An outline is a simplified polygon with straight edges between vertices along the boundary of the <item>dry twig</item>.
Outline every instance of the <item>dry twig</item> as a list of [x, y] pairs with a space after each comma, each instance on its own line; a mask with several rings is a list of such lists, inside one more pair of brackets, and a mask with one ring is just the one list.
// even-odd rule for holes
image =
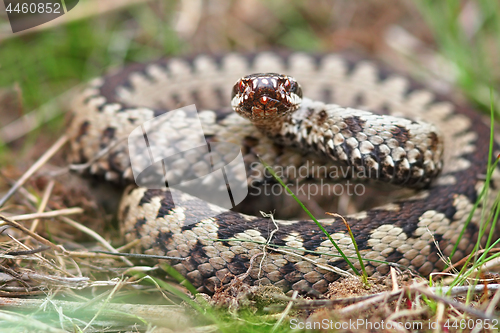
[[43, 165], [68, 141], [68, 137], [65, 135], [62, 135], [35, 163], [23, 174], [23, 175], [10, 189], [0, 200], [0, 207], [2, 207], [6, 202], [26, 181]]
[[[96, 240], [104, 246], [105, 248], [114, 253], [119, 253], [116, 249], [109, 244], [104, 238], [94, 231], [73, 220], [63, 216], [59, 218], [64, 222], [83, 232], [87, 234]], [[130, 266], [134, 266], [132, 262], [130, 262], [127, 258], [123, 257], [119, 257], [126, 265]]]
[[15, 221], [8, 218], [2, 215], [0, 215], [0, 220], [9, 225], [18, 229], [22, 231], [36, 240], [41, 243], [49, 247], [55, 251], [59, 252], [60, 251], [65, 252], [65, 250], [62, 246], [58, 245], [56, 245], [39, 235], [30, 231], [30, 230]]

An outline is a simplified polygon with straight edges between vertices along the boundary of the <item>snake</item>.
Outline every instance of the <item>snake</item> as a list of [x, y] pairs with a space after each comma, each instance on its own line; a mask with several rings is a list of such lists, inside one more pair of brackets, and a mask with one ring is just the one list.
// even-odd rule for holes
[[[181, 274], [200, 292], [213, 293], [236, 278], [248, 285], [273, 285], [288, 291], [323, 295], [332, 281], [361, 268], [356, 259], [349, 265], [339, 252], [350, 258], [356, 258], [355, 244], [349, 234], [349, 226], [368, 274], [387, 274], [392, 266], [407, 268], [425, 277], [470, 254], [485, 223], [492, 222], [492, 204], [500, 189], [500, 169], [492, 169], [488, 178], [488, 160], [497, 157], [500, 139], [497, 133], [490, 151], [490, 120], [457, 98], [441, 94], [377, 61], [350, 54], [323, 54], [263, 52], [255, 54], [202, 55], [161, 59], [150, 63], [132, 64], [91, 81], [74, 99], [67, 131], [70, 141], [67, 157], [69, 163], [87, 165], [83, 172], [117, 184], [133, 184], [126, 188], [117, 214], [124, 243], [136, 241], [132, 252], [172, 257], [165, 261]], [[408, 194], [375, 207], [342, 216], [321, 216], [318, 221], [335, 242], [336, 247], [311, 218], [281, 219], [268, 215], [251, 214], [210, 202], [171, 184], [151, 188], [136, 185], [129, 135], [149, 121], [168, 114], [166, 124], [180, 124], [172, 130], [189, 141], [199, 137], [200, 128], [186, 120], [184, 106], [195, 105], [204, 140], [211, 145], [226, 143], [238, 146], [243, 167], [229, 170], [250, 189], [249, 197], [276, 181], [262, 161], [279, 170], [285, 183], [346, 182], [335, 175], [318, 175], [318, 167], [350, 170], [347, 180], [378, 189], [386, 186], [403, 189]], [[168, 152], [176, 156], [166, 171], [190, 179], [210, 175], [202, 155], [186, 153], [181, 146]], [[264, 195], [249, 204], [256, 213], [271, 200]], [[222, 157], [217, 170], [231, 164]], [[136, 161], [143, 169], [153, 162]], [[483, 246], [488, 236], [487, 231], [480, 240]], [[293, 169], [305, 170], [302, 175], [294, 174]], [[290, 209], [271, 205], [276, 211]], [[333, 194], [323, 195], [329, 203]], [[229, 190], [228, 183], [223, 183], [222, 190]]]

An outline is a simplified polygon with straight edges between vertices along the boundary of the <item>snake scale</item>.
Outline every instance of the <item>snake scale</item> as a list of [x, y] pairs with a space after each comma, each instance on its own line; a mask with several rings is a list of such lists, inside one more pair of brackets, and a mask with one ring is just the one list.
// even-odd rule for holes
[[[231, 142], [241, 147], [250, 186], [267, 182], [259, 157], [272, 166], [306, 168], [310, 173], [306, 178], [314, 178], [313, 164], [352, 166], [359, 162], [387, 161], [391, 172], [385, 181], [398, 178], [411, 187], [418, 187], [409, 197], [345, 217], [351, 228], [370, 274], [388, 272], [389, 265], [380, 261], [399, 264], [425, 276], [446, 266], [439, 253], [449, 256], [485, 182], [491, 126], [476, 111], [430, 90], [372, 61], [339, 54], [315, 55], [300, 53], [286, 54], [266, 52], [253, 55], [229, 54], [221, 56], [200, 55], [195, 57], [163, 59], [153, 63], [132, 65], [102, 78], [94, 79], [74, 101], [72, 119], [67, 131], [71, 141], [68, 156], [70, 163], [91, 163], [88, 172], [114, 182], [123, 183], [134, 181], [125, 137], [136, 127], [168, 110], [192, 104], [196, 105], [206, 139], [211, 142]], [[276, 220], [227, 210], [186, 194], [173, 204], [171, 190], [166, 188], [152, 189], [129, 187], [123, 197], [118, 215], [125, 241], [141, 240], [135, 251], [143, 253], [188, 258], [168, 261], [200, 291], [214, 293], [215, 287], [230, 282], [236, 275], [251, 285], [272, 284], [284, 289], [310, 293], [325, 293], [330, 282], [339, 278], [339, 270], [350, 270], [348, 266], [318, 227], [310, 220]], [[231, 111], [231, 95], [234, 83], [244, 75], [267, 72], [282, 73], [295, 78], [308, 98], [300, 119], [296, 120], [293, 138], [308, 147], [289, 147], [258, 130], [247, 120]], [[480, 227], [482, 211], [487, 213], [492, 209], [480, 205], [473, 215], [451, 261], [455, 262], [472, 251]], [[354, 246], [341, 219], [336, 217], [319, 220], [347, 257], [355, 257]], [[426, 156], [423, 151], [412, 149], [420, 120], [434, 125], [441, 139], [425, 137], [425, 145], [430, 149], [444, 148], [443, 155]], [[422, 183], [407, 181], [412, 174], [407, 163], [412, 160], [426, 163], [433, 177]], [[396, 121], [396, 129], [387, 130], [383, 124], [369, 127], [366, 122], [369, 117], [381, 118], [377, 113], [410, 119]], [[495, 169], [487, 191], [490, 204], [500, 188], [500, 171]], [[337, 110], [344, 113], [335, 125], [324, 126]], [[193, 217], [208, 216], [191, 225], [184, 221]], [[497, 136], [493, 152], [498, 153], [500, 139]], [[342, 146], [333, 159], [327, 156]], [[294, 175], [285, 175], [286, 180], [294, 179]], [[192, 160], [185, 169], [197, 164]], [[273, 246], [268, 246], [263, 256], [265, 242]]]

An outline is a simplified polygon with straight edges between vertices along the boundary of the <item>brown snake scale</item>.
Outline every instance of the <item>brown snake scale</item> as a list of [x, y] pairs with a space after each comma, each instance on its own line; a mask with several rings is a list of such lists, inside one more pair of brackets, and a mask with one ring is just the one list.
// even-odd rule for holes
[[[446, 267], [439, 254], [449, 255], [483, 187], [487, 168], [490, 126], [476, 111], [442, 97], [404, 77], [381, 68], [373, 62], [337, 55], [314, 56], [302, 53], [287, 54], [261, 53], [253, 56], [230, 54], [219, 57], [203, 56], [187, 59], [174, 58], [143, 65], [134, 65], [92, 82], [74, 101], [72, 120], [68, 130], [71, 140], [70, 163], [85, 163], [105, 151], [89, 168], [90, 173], [115, 182], [133, 182], [125, 137], [136, 127], [166, 110], [196, 104], [207, 141], [234, 143], [241, 147], [247, 167], [249, 185], [255, 186], [267, 183], [257, 155], [273, 167], [306, 167], [309, 171], [308, 179], [314, 176], [313, 165], [339, 165], [356, 167], [356, 161], [369, 162], [369, 156], [385, 161], [395, 176], [399, 171], [407, 180], [412, 159], [443, 167], [437, 178], [422, 185], [423, 189], [409, 190], [411, 195], [379, 207], [346, 216], [369, 272], [387, 273], [389, 267], [384, 261], [411, 268], [424, 276]], [[201, 291], [213, 293], [214, 288], [238, 276], [249, 284], [274, 284], [284, 289], [325, 293], [330, 282], [349, 272], [348, 266], [318, 227], [311, 220], [291, 221], [252, 216], [223, 209], [186, 194], [181, 205], [173, 205], [168, 189], [147, 190], [143, 188], [128, 188], [121, 202], [119, 216], [125, 241], [141, 240], [136, 252], [189, 258], [183, 261], [170, 260], [170, 264]], [[231, 111], [231, 89], [238, 78], [250, 73], [283, 73], [295, 77], [312, 104], [294, 138], [313, 147], [307, 152], [275, 144], [248, 121]], [[409, 126], [423, 120], [435, 127], [443, 140], [421, 140], [430, 150], [444, 144], [444, 155], [425, 159], [415, 150], [419, 126], [411, 129], [402, 124], [399, 130], [384, 130], [383, 124], [368, 128], [361, 110], [407, 118]], [[451, 261], [455, 262], [472, 251], [481, 222], [487, 221], [491, 208], [480, 205], [473, 215]], [[336, 217], [319, 220], [348, 257], [355, 257], [354, 247], [341, 220]], [[325, 114], [332, 115], [338, 104], [347, 113], [333, 126], [320, 130]], [[490, 205], [500, 189], [500, 171], [496, 169], [486, 194]], [[332, 151], [340, 147], [346, 148], [327, 161], [328, 144]], [[194, 216], [202, 221], [186, 226], [185, 221]], [[286, 180], [295, 180], [293, 174], [284, 174]], [[496, 141], [493, 152], [498, 153], [499, 145]], [[188, 170], [197, 163], [186, 163]], [[481, 221], [481, 211], [487, 214]], [[357, 260], [351, 260], [358, 269]]]

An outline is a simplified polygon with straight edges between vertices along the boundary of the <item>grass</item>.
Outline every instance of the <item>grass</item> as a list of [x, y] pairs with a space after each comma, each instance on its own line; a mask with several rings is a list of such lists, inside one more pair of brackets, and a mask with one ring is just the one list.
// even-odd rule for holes
[[[126, 8], [121, 12], [104, 16], [96, 16], [90, 19], [76, 21], [49, 30], [1, 41], [0, 54], [0, 89], [7, 89], [17, 85], [22, 93], [22, 109], [24, 113], [40, 107], [71, 88], [92, 78], [103, 75], [107, 69], [122, 67], [125, 63], [145, 61], [167, 55], [175, 55], [188, 50], [187, 45], [180, 42], [171, 29], [159, 28], [163, 19], [174, 20], [166, 14], [174, 16], [173, 3], [164, 2], [162, 8], [166, 12], [165, 17], [158, 17], [155, 13], [155, 8], [145, 5]], [[40, 130], [35, 131], [29, 135], [26, 147], [32, 147], [41, 133], [60, 133], [64, 123], [64, 117], [60, 116]], [[136, 38], [130, 38], [133, 33], [141, 34]], [[0, 128], [6, 124], [0, 120]], [[79, 6], [88, 1], [83, 0]], [[0, 162], [4, 159], [0, 155]], [[138, 29], [134, 28], [138, 24]]]
[[[261, 159], [261, 162], [269, 173], [273, 176], [273, 178], [279, 182], [301, 207], [304, 212], [315, 222], [318, 227], [325, 235], [336, 249], [340, 255], [354, 272], [358, 275], [360, 275], [359, 271], [355, 268], [351, 262], [332, 238], [331, 236], [324, 228], [321, 224], [312, 214], [290, 189], [281, 179], [281, 178], [277, 176], [273, 170], [266, 162]], [[366, 279], [366, 273], [364, 270], [364, 265], [360, 259], [361, 266], [363, 269], [363, 275]], [[357, 251], [358, 255], [360, 253]], [[355, 242], [353, 238], [354, 244]]]
[[[476, 253], [479, 249], [481, 245], [480, 241], [486, 232], [488, 232], [488, 238], [485, 245], [486, 250], [479, 259], [475, 256], [470, 256], [465, 262], [462, 269], [455, 280], [451, 285], [452, 286], [459, 284], [464, 283], [470, 274], [488, 261], [500, 256], [500, 255], [494, 255], [487, 257], [489, 251], [495, 247], [500, 240], [495, 241], [492, 245], [492, 238], [495, 233], [498, 218], [500, 203], [500, 193], [495, 199], [491, 211], [482, 210], [482, 214], [481, 219], [482, 223], [479, 232], [478, 238], [472, 253]], [[493, 173], [498, 167], [499, 158], [493, 161], [494, 153], [493, 149], [495, 124], [494, 111], [494, 106], [492, 94], [490, 94], [491, 98], [490, 109], [490, 119], [491, 123], [490, 132], [490, 141], [488, 157], [488, 161], [485, 184], [490, 184]], [[464, 226], [450, 255], [451, 258], [456, 251], [460, 242], [463, 237], [465, 230], [470, 222], [474, 213], [480, 204], [483, 207], [489, 207], [488, 197], [489, 187], [485, 186], [481, 192]], [[468, 274], [464, 274], [467, 269], [469, 263], [472, 259], [476, 260], [472, 268], [468, 269]]]
[[[500, 31], [500, 22], [497, 18], [500, 14], [500, 3], [496, 1], [467, 1], [467, 10], [463, 10], [461, 1], [440, 1], [424, 0], [415, 2], [429, 26], [435, 39], [437, 48], [447, 61], [451, 62], [456, 73], [456, 84], [470, 100], [475, 102], [482, 107], [484, 111], [488, 111], [490, 104], [490, 91], [493, 90], [494, 94], [493, 98], [495, 105], [499, 105], [500, 77]], [[462, 24], [466, 20], [473, 21], [466, 25]]]
[[[332, 12], [329, 4], [319, 3], [313, 8], [297, 1], [282, 1], [264, 2], [255, 19], [252, 15], [252, 8], [239, 9], [244, 0], [230, 3], [238, 8], [227, 8], [227, 14], [218, 16], [217, 8], [208, 8], [201, 22], [191, 35], [181, 33], [176, 29], [177, 7], [174, 1], [153, 1], [119, 11], [72, 22], [47, 30], [0, 41], [0, 90], [10, 90], [17, 85], [21, 94], [22, 111], [15, 114], [14, 118], [44, 105], [69, 89], [110, 69], [117, 68], [129, 62], [141, 62], [160, 57], [203, 51], [214, 52], [233, 49], [247, 51], [259, 48], [279, 47], [310, 52], [341, 49], [341, 41], [335, 33], [339, 30], [357, 31], [357, 16], [364, 8], [358, 3], [355, 12], [343, 11], [338, 15]], [[59, 327], [80, 331], [107, 327], [118, 322], [127, 323], [128, 311], [109, 309], [110, 303], [135, 304], [138, 308], [148, 302], [165, 306], [173, 305], [158, 292], [175, 302], [186, 302], [193, 309], [190, 315], [198, 319], [203, 330], [229, 332], [292, 332], [287, 325], [273, 327], [283, 313], [265, 313], [260, 309], [229, 311], [217, 309], [204, 301], [194, 302], [185, 293], [195, 288], [186, 283], [186, 289], [161, 278], [170, 273], [169, 267], [148, 267], [159, 276], [146, 276], [139, 272], [127, 280], [111, 283], [123, 268], [121, 260], [102, 263], [119, 269], [112, 272], [99, 271], [92, 261], [47, 254], [50, 260], [75, 271], [75, 259], [81, 265], [84, 272], [93, 278], [93, 283], [81, 290], [51, 285], [47, 293], [39, 296], [46, 303], [43, 307], [33, 299], [35, 310], [0, 311], [0, 318], [17, 330], [29, 331], [28, 323], [49, 325], [54, 331]], [[496, 1], [480, 0], [466, 2], [468, 10], [464, 10], [463, 2], [455, 0], [443, 1], [421, 0], [413, 2], [424, 19], [432, 34], [437, 52], [449, 62], [454, 71], [456, 80], [453, 84], [484, 111], [494, 111], [493, 105], [499, 105], [500, 76], [500, 4]], [[63, 130], [63, 115], [29, 134], [21, 149], [20, 143], [8, 147], [0, 145], [0, 162], [2, 174], [8, 171], [7, 167], [16, 158], [21, 160], [36, 148], [40, 136], [59, 135]], [[421, 295], [427, 307], [424, 314], [429, 318], [454, 318], [455, 312], [446, 313], [443, 301]], [[459, 274], [451, 286], [464, 284], [478, 267], [499, 255], [488, 255], [487, 251], [476, 257], [473, 266]], [[403, 310], [410, 312], [423, 306], [414, 290], [405, 290], [409, 306]], [[136, 315], [145, 331], [154, 331], [155, 323], [142, 313]], [[73, 308], [76, 302], [93, 303], [98, 305], [89, 312]], [[51, 230], [47, 224], [47, 233], [55, 243], [61, 242], [59, 230]], [[485, 221], [498, 221], [499, 209], [483, 215]], [[7, 124], [3, 119], [12, 110], [3, 110], [0, 100], [0, 129]], [[14, 267], [29, 273], [30, 262], [25, 261]], [[28, 191], [42, 197], [35, 184], [27, 184]], [[466, 302], [475, 302], [478, 307], [485, 305], [468, 294]], [[497, 246], [498, 241], [489, 238], [487, 250]], [[62, 295], [75, 303], [56, 303]], [[51, 273], [51, 268], [43, 267], [40, 273]], [[293, 316], [300, 316], [300, 310], [293, 309]], [[455, 318], [468, 318], [466, 313]], [[344, 6], [340, 0], [335, 6]], [[79, 6], [90, 1], [82, 0]], [[500, 198], [494, 203], [498, 208]], [[11, 243], [1, 243], [3, 248]], [[497, 161], [491, 161], [490, 165], [496, 165]], [[0, 192], [6, 188], [0, 184]]]

